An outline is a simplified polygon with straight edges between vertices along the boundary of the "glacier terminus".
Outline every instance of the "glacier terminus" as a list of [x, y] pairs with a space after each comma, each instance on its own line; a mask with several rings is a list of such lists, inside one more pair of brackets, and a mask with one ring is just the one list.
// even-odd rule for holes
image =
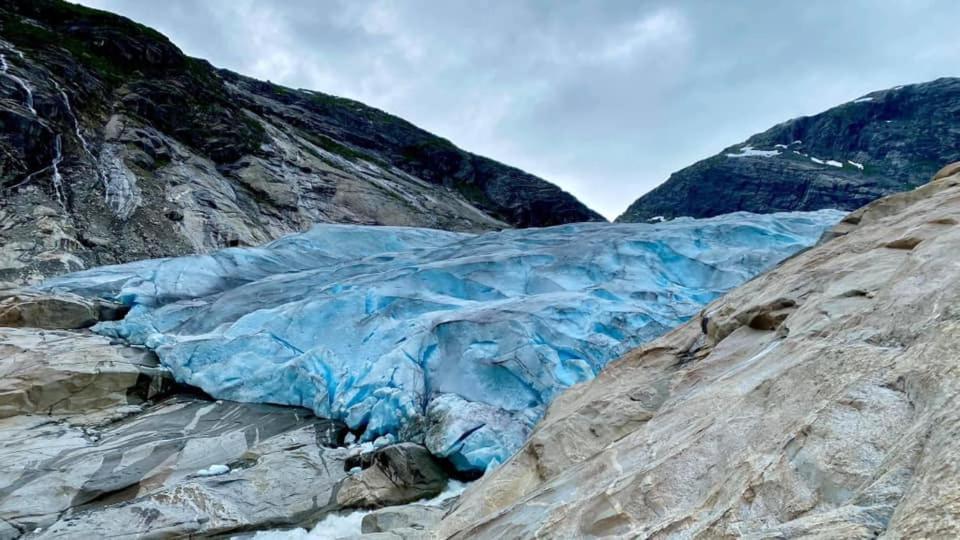
[[590, 223], [467, 234], [428, 229], [324, 224], [256, 248], [231, 248], [201, 255], [141, 261], [83, 271], [48, 280], [40, 288], [118, 300], [132, 308], [122, 321], [99, 323], [93, 331], [153, 349], [177, 379], [223, 399], [302, 406], [323, 417], [343, 420], [362, 442], [418, 441], [466, 475], [475, 475], [506, 460], [523, 442], [552, 399], [567, 387], [591, 379], [612, 359], [684, 322], [718, 296], [812, 244], [845, 214], [837, 210], [766, 214], [735, 213], [708, 219], [681, 218], [661, 223], [619, 224]]

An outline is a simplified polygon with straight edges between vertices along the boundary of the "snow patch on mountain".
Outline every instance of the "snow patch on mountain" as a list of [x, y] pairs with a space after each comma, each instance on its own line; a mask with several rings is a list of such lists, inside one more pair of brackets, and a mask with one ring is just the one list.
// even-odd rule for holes
[[748, 145], [739, 149], [739, 152], [735, 153], [727, 153], [726, 156], [731, 158], [752, 157], [771, 157], [780, 155], [780, 150], [760, 150]]

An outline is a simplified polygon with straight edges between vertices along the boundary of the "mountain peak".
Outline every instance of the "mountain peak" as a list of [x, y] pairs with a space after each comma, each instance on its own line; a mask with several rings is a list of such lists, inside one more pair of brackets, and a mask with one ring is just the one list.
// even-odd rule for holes
[[737, 211], [768, 212], [833, 208], [852, 210], [890, 193], [911, 189], [923, 183], [944, 163], [960, 160], [960, 135], [954, 127], [960, 111], [960, 78], [941, 78], [925, 83], [899, 86], [870, 93], [816, 115], [797, 118], [777, 125], [719, 153], [672, 174], [666, 182], [635, 201], [616, 221], [623, 222], [645, 221], [658, 216], [669, 218], [682, 216], [707, 217]]

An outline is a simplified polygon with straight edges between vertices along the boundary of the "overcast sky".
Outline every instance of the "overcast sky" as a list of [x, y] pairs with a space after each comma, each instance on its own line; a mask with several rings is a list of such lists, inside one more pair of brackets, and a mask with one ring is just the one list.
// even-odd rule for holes
[[616, 217], [637, 197], [665, 180], [672, 172], [784, 120], [822, 110], [878, 89], [960, 74], [959, 0], [702, 1], [336, 0], [82, 0], [84, 4], [113, 11], [162, 31], [188, 54], [241, 73], [293, 87], [307, 88], [356, 99], [404, 118], [471, 151], [514, 165], [558, 184], [610, 219]]

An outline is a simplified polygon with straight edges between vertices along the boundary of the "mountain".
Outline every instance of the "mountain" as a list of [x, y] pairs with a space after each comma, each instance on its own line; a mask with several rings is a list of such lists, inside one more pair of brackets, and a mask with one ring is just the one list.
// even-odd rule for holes
[[706, 217], [737, 211], [766, 212], [831, 208], [853, 210], [887, 194], [911, 189], [923, 183], [943, 164], [960, 159], [960, 78], [942, 78], [931, 82], [897, 87], [872, 93], [819, 114], [790, 120], [675, 173], [663, 184], [635, 201], [616, 221], [638, 222], [661, 217], [668, 219], [681, 216]]
[[597, 379], [570, 389], [554, 402], [526, 445], [512, 459], [468, 489], [454, 510], [440, 523], [440, 538], [955, 538], [960, 536], [960, 410], [956, 406], [960, 393], [958, 302], [960, 298], [960, 166], [958, 162], [918, 189], [885, 197], [847, 216], [819, 246], [802, 253], [712, 303], [690, 322], [612, 362]]
[[260, 244], [319, 222], [422, 226], [460, 231], [472, 231], [604, 220], [569, 194], [535, 176], [466, 151], [399, 118], [351, 100], [250, 79], [187, 56], [161, 34], [117, 15], [55, 0], [0, 0], [0, 231], [0, 280], [24, 281], [68, 270], [138, 259], [208, 251], [225, 246]]

